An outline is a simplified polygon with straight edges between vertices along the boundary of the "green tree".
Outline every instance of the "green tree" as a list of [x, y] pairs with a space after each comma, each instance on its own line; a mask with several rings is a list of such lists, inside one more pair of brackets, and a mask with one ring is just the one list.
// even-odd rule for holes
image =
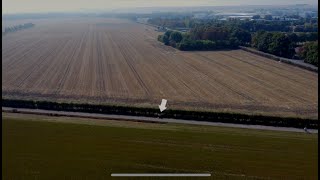
[[167, 35], [163, 35], [162, 40], [165, 45], [169, 45], [169, 37]]
[[260, 15], [255, 15], [251, 18], [254, 19], [260, 19], [261, 18]]
[[308, 42], [303, 45], [302, 48], [303, 49], [300, 55], [301, 59], [302, 57], [306, 63], [309, 63], [314, 65], [318, 67], [318, 41], [314, 41], [312, 42]]
[[233, 37], [231, 37], [229, 41], [229, 44], [226, 46], [230, 46], [232, 48], [237, 48], [241, 43], [237, 38]]
[[272, 20], [273, 19], [272, 15], [265, 15], [264, 18], [266, 20]]
[[169, 30], [165, 32], [164, 35], [168, 37], [170, 37], [170, 36], [173, 31]]
[[177, 43], [181, 42], [181, 41], [183, 37], [181, 33], [176, 31], [175, 31], [171, 33], [169, 39], [171, 41], [173, 41]]
[[163, 42], [163, 35], [158, 35], [157, 40], [161, 42]]
[[233, 38], [237, 39], [237, 40], [239, 43], [239, 45], [246, 45], [250, 43], [251, 41], [251, 33], [249, 33], [249, 32], [242, 29], [237, 28], [233, 30], [230, 36], [232, 36], [229, 38]]
[[297, 34], [295, 33], [290, 33], [287, 35], [290, 41], [294, 43], [295, 43], [299, 42], [299, 38]]
[[268, 51], [269, 47], [270, 43], [271, 45], [273, 35], [271, 35], [273, 34], [265, 31], [260, 31], [256, 33], [255, 34], [252, 39], [252, 46], [257, 48], [259, 50], [265, 52], [270, 52]]
[[273, 35], [271, 41], [271, 42], [268, 47], [268, 52], [270, 52], [272, 54], [283, 57], [291, 58], [293, 54], [294, 50], [291, 45], [292, 45], [292, 43], [288, 37], [285, 34], [281, 33], [273, 33]]
[[204, 35], [205, 27], [204, 25], [199, 25], [195, 26], [195, 27], [191, 29], [190, 34], [190, 38], [194, 40], [198, 40], [202, 39], [203, 33]]
[[201, 40], [209, 40], [213, 41], [222, 40], [227, 40], [229, 37], [230, 32], [229, 31], [227, 28], [223, 27], [208, 27], [210, 28], [206, 28], [204, 32], [203, 32], [201, 36]]

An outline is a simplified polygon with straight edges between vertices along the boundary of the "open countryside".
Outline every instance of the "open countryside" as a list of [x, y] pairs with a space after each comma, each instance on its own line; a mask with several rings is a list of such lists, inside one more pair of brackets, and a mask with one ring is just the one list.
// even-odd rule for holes
[[242, 50], [216, 51], [206, 52], [202, 51], [192, 52], [183, 52], [164, 45], [157, 41], [157, 37], [160, 33], [155, 31], [153, 27], [136, 23], [123, 19], [99, 18], [66, 18], [57, 20], [40, 20], [34, 21], [35, 27], [3, 36], [2, 59], [2, 98], [10, 98], [47, 100], [71, 102], [113, 103], [137, 106], [157, 107], [162, 98], [168, 99], [168, 107], [176, 109], [207, 110], [239, 112], [281, 116], [291, 116], [318, 119], [318, 74], [303, 69], [278, 62]]

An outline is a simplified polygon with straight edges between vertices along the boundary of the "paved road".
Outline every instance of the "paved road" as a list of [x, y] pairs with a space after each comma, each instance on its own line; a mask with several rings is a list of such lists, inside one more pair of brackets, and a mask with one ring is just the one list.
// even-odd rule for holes
[[[293, 128], [281, 127], [277, 127], [257, 125], [232, 124], [230, 123], [209, 122], [201, 121], [186, 120], [174, 119], [165, 118], [159, 119], [161, 118], [145, 117], [136, 116], [114, 115], [99, 114], [91, 113], [74, 112], [58, 111], [44, 110], [36, 109], [32, 109], [12, 108], [2, 107], [2, 111], [5, 112], [11, 112], [15, 109], [16, 111], [20, 113], [31, 114], [35, 114], [48, 115], [52, 114], [60, 116], [78, 117], [85, 118], [106, 119], [113, 120], [134, 121], [138, 122], [161, 123], [177, 123], [184, 124], [201, 125], [214, 126], [225, 127], [242, 128], [251, 129], [268, 130], [281, 131], [298, 132], [305, 133], [304, 129]], [[318, 133], [318, 131], [319, 130], [312, 129], [308, 130], [311, 133]]]
[[252, 48], [240, 46], [240, 48], [244, 50], [261, 56], [262, 55], [266, 56], [270, 59], [279, 61], [277, 60], [281, 59], [281, 63], [282, 62], [289, 64], [294, 65], [298, 67], [313, 71], [314, 72], [318, 73], [318, 67], [315, 66], [311, 64], [305, 63], [305, 62], [301, 60], [297, 60], [291, 59], [280, 57], [270, 54], [259, 51]]

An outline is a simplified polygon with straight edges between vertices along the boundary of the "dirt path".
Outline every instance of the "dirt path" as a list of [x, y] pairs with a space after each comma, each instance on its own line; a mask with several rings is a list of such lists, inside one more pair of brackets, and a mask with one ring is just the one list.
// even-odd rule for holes
[[[266, 130], [281, 131], [298, 132], [305, 133], [304, 129], [293, 128], [281, 127], [277, 127], [257, 125], [251, 125], [233, 124], [229, 123], [209, 122], [202, 121], [184, 120], [172, 119], [164, 118], [160, 119], [160, 118], [145, 117], [135, 116], [113, 115], [100, 114], [90, 113], [72, 112], [58, 111], [45, 110], [35, 109], [22, 109], [2, 107], [2, 112], [13, 112], [13, 110], [18, 113], [31, 114], [48, 115], [61, 116], [76, 117], [85, 118], [102, 119], [111, 120], [132, 121], [136, 122], [155, 123], [177, 123], [182, 124], [201, 125], [212, 126], [227, 127], [240, 128], [253, 129]], [[318, 133], [318, 130], [310, 129], [308, 133]]]

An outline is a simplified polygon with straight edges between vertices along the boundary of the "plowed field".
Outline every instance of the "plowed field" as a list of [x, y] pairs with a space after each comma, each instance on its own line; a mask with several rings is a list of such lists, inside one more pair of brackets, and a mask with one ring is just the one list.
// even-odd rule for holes
[[168, 108], [174, 108], [259, 113], [271, 115], [296, 116], [314, 118], [318, 118], [318, 74], [252, 54], [241, 50], [206, 52], [182, 52], [163, 45], [156, 40], [158, 33], [151, 27], [120, 19], [94, 18], [84, 19], [38, 20], [33, 28], [9, 34], [3, 37], [2, 46], [2, 98], [34, 99], [100, 103], [110, 103], [147, 106], [157, 107], [163, 97], [168, 100]]

